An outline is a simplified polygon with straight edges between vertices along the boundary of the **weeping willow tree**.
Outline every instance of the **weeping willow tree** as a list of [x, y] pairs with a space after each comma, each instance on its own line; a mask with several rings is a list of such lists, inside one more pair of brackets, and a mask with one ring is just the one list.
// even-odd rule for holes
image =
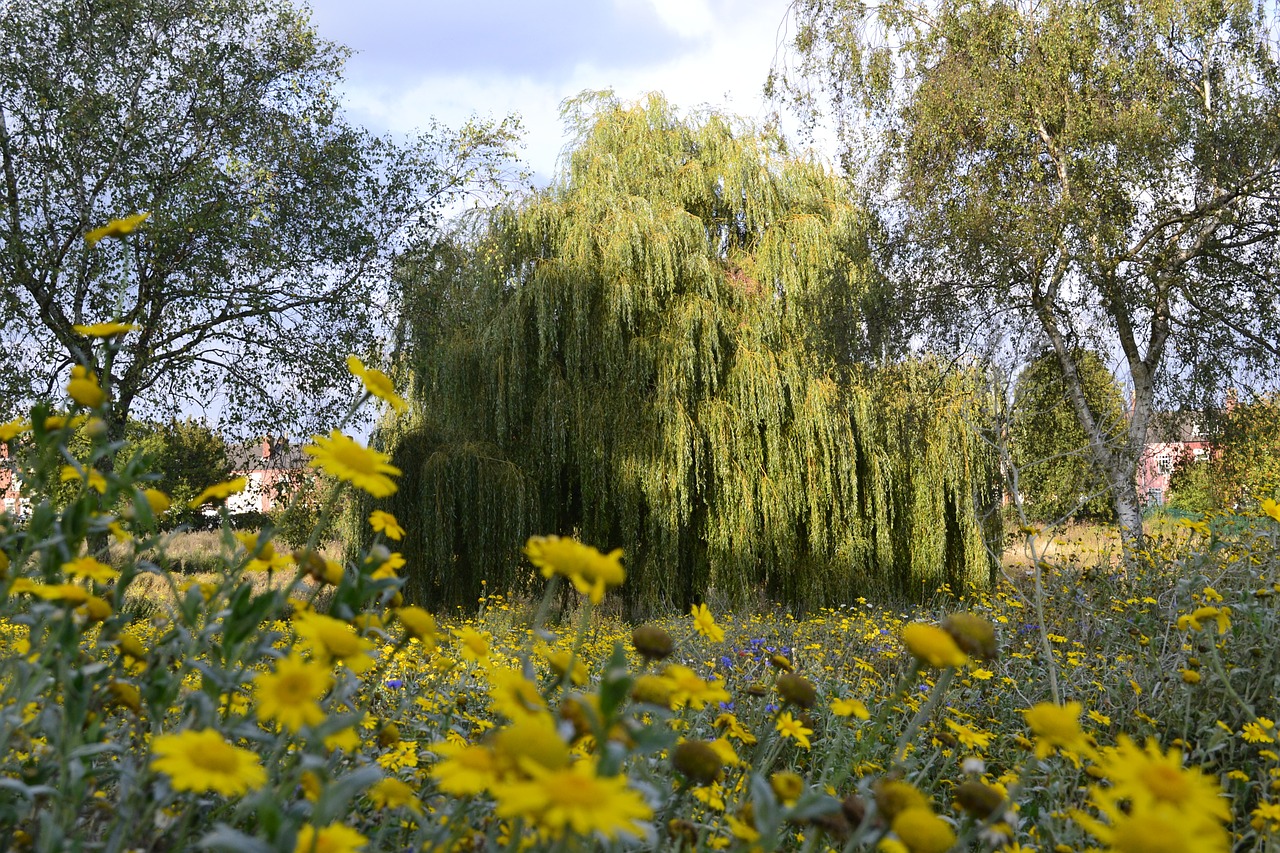
[[629, 107], [606, 97], [580, 106], [582, 134], [558, 185], [495, 217], [472, 248], [440, 251], [419, 263], [414, 278], [417, 398], [425, 415], [393, 440], [395, 461], [407, 474], [391, 508], [411, 525], [409, 594], [434, 605], [474, 601], [485, 578], [493, 590], [522, 582], [519, 545], [530, 532], [571, 534], [602, 548], [623, 547], [629, 572], [623, 594], [632, 616], [711, 598], [729, 604], [750, 604], [764, 597], [804, 609], [880, 593], [918, 597], [946, 582], [959, 589], [989, 582], [990, 571], [977, 509], [992, 468], [965, 427], [974, 389], [928, 364], [904, 364], [876, 373], [840, 369], [877, 345], [858, 307], [870, 289], [866, 216], [840, 181], [814, 161], [787, 156], [779, 140], [712, 114], [684, 121], [658, 96]]

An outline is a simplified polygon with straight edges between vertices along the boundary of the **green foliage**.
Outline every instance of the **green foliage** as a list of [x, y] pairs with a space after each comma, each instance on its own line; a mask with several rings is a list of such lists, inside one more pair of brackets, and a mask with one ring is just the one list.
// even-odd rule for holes
[[[940, 347], [1025, 353], [1051, 346], [1063, 363], [1068, 395], [1097, 467], [1106, 474], [1124, 540], [1132, 552], [1142, 538], [1135, 475], [1158, 391], [1174, 396], [1221, 387], [1235, 370], [1273, 372], [1280, 342], [1280, 305], [1275, 298], [1280, 177], [1273, 153], [1280, 148], [1280, 71], [1266, 9], [1243, 0], [1092, 2], [1088, 0], [977, 0], [970, 2], [803, 0], [791, 5], [796, 35], [788, 65], [780, 63], [769, 83], [812, 124], [831, 115], [845, 145], [845, 162], [889, 211], [905, 256], [896, 269], [933, 321], [923, 331]], [[1126, 441], [1107, 441], [1106, 424], [1093, 418], [1072, 354], [1091, 348], [1120, 353], [1133, 404]]]
[[[1029, 518], [1043, 522], [1074, 518], [1114, 521], [1115, 515], [1106, 477], [1089, 451], [1089, 440], [1066, 396], [1062, 369], [1055, 353], [1050, 350], [1033, 360], [1017, 379], [1010, 419], [1010, 458], [1018, 473], [1017, 485]], [[1088, 405], [1095, 419], [1104, 426], [1104, 435], [1109, 443], [1123, 442], [1127, 426], [1122, 392], [1098, 352], [1073, 352]]]
[[298, 548], [307, 544], [314, 533], [320, 546], [333, 539], [335, 531], [333, 519], [323, 515], [324, 485], [312, 471], [285, 478], [275, 485], [278, 491], [278, 508], [268, 514], [276, 538], [292, 548]]
[[[810, 608], [874, 593], [920, 596], [949, 581], [958, 589], [987, 583], [991, 572], [974, 506], [991, 466], [964, 425], [973, 387], [932, 364], [909, 364], [879, 374], [838, 369], [876, 349], [859, 304], [867, 288], [866, 217], [846, 186], [814, 162], [784, 156], [776, 138], [712, 114], [684, 121], [659, 97], [633, 107], [606, 98], [578, 103], [580, 138], [559, 185], [496, 217], [475, 249], [440, 252], [420, 264], [405, 301], [425, 308], [414, 316], [416, 394], [424, 413], [420, 422], [386, 439], [406, 477], [390, 507], [399, 517], [416, 519], [404, 549], [413, 573], [406, 593], [430, 602], [466, 603], [478, 597], [482, 578], [499, 588], [526, 580], [517, 547], [530, 532], [554, 531], [625, 549], [630, 573], [624, 594], [633, 613], [684, 607], [703, 598], [741, 603], [764, 597]], [[852, 306], [833, 334], [832, 301]]]
[[[0, 156], [4, 179], [0, 210], [0, 408], [7, 416], [58, 389], [49, 379], [76, 363], [91, 367], [113, 398], [108, 420], [117, 439], [134, 408], [164, 414], [219, 396], [231, 429], [250, 436], [287, 427], [300, 433], [335, 424], [355, 383], [343, 363], [348, 352], [373, 352], [387, 332], [385, 288], [394, 258], [410, 239], [428, 239], [455, 193], [498, 179], [517, 128], [513, 123], [473, 123], [456, 132], [434, 127], [410, 145], [396, 144], [348, 124], [338, 110], [336, 90], [347, 50], [317, 37], [304, 10], [285, 0], [117, 0], [13, 0], [0, 7]], [[112, 348], [96, 348], [72, 326], [110, 319], [139, 325]], [[151, 214], [130, 237], [88, 245], [82, 236], [109, 221], [144, 212]]]
[[1198, 459], [1187, 453], [1177, 461], [1169, 482], [1169, 493], [1167, 502], [1170, 507], [1187, 512], [1198, 513], [1207, 513], [1221, 508], [1218, 484], [1214, 463], [1207, 459]]
[[1202, 511], [1221, 509], [1251, 509], [1264, 499], [1280, 500], [1280, 395], [1259, 395], [1246, 403], [1233, 400], [1211, 423], [1210, 440], [1212, 450], [1208, 458], [1197, 460], [1187, 456], [1177, 462], [1171, 481], [1172, 503], [1180, 508]]
[[1280, 393], [1260, 396], [1248, 402], [1240, 402], [1226, 410], [1215, 434], [1215, 446], [1220, 447], [1220, 453], [1213, 458], [1222, 502], [1230, 506], [1251, 507], [1263, 499], [1280, 500]]
[[160, 423], [137, 423], [127, 432], [133, 451], [143, 456], [145, 466], [159, 475], [154, 486], [169, 495], [173, 502], [173, 509], [167, 520], [171, 524], [190, 520], [193, 512], [186, 505], [208, 486], [230, 479], [231, 472], [227, 444], [220, 434], [202, 422], [189, 418], [180, 421], [175, 419]]

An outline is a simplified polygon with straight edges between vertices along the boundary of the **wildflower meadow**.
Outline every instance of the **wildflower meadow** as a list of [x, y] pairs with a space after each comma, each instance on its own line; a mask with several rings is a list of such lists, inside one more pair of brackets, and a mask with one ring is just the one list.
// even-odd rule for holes
[[[39, 502], [28, 519], [0, 517], [0, 846], [12, 850], [169, 851], [789, 850], [814, 851], [1211, 851], [1280, 849], [1280, 744], [1275, 722], [1280, 684], [1280, 507], [1171, 526], [1130, 559], [1051, 563], [1039, 558], [986, 593], [958, 595], [942, 588], [931, 606], [905, 609], [861, 599], [811, 614], [715, 612], [706, 605], [636, 626], [609, 617], [608, 596], [626, 582], [627, 555], [556, 535], [529, 538], [523, 553], [542, 596], [529, 601], [492, 588], [471, 609], [440, 612], [403, 599], [402, 521], [381, 509], [360, 520], [368, 546], [339, 561], [320, 553], [318, 541], [287, 551], [263, 533], [222, 531], [217, 579], [196, 583], [171, 569], [157, 519], [172, 508], [141, 465], [108, 440], [99, 412], [108, 394], [84, 367], [72, 374], [63, 411], [41, 406], [0, 428], [35, 494], [63, 482], [77, 489], [65, 508]], [[342, 512], [354, 489], [380, 499], [396, 491], [398, 472], [387, 456], [336, 430], [305, 449], [329, 484], [321, 521]], [[371, 398], [401, 401], [387, 376], [351, 359]], [[108, 350], [133, 328], [110, 322], [81, 329]], [[95, 441], [88, 461], [77, 461], [65, 447], [78, 426]], [[235, 480], [209, 489], [193, 503], [214, 506], [245, 485]], [[552, 619], [564, 594], [573, 605]]]

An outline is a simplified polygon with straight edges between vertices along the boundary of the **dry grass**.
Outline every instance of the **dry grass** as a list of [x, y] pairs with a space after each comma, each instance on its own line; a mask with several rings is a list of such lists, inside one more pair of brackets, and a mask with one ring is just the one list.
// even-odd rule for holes
[[[1113, 526], [1086, 524], [1071, 524], [1056, 532], [1047, 530], [1036, 536], [1035, 545], [1037, 551], [1042, 551], [1041, 558], [1057, 566], [1073, 566], [1079, 568], [1113, 562], [1119, 558], [1121, 547], [1117, 530]], [[1003, 555], [1003, 565], [1006, 572], [1031, 571], [1033, 563], [1027, 536], [1015, 531]]]
[[[181, 588], [191, 584], [220, 583], [224, 578], [222, 556], [226, 552], [221, 531], [184, 532], [173, 533], [166, 538], [162, 547], [144, 554], [144, 558], [170, 570]], [[161, 605], [174, 603], [173, 589], [164, 576], [149, 573], [138, 576], [130, 585], [126, 597], [126, 607], [143, 615], [153, 613]], [[244, 575], [252, 584], [256, 595], [270, 588], [281, 589], [292, 583], [294, 572], [248, 572]], [[341, 559], [342, 545], [334, 540], [323, 547], [321, 553], [329, 559]], [[304, 577], [297, 593], [306, 598], [315, 590], [316, 582]], [[122, 550], [113, 556], [123, 560], [125, 555]]]

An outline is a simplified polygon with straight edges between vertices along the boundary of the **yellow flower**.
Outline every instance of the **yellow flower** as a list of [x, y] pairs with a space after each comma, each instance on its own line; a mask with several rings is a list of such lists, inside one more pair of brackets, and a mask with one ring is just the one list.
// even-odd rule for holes
[[806, 749], [810, 748], [809, 735], [813, 734], [813, 730], [806, 727], [788, 712], [784, 712], [778, 716], [776, 723], [776, 729], [785, 738], [793, 740], [800, 746]]
[[499, 816], [508, 818], [525, 817], [558, 838], [569, 832], [582, 836], [597, 835], [613, 841], [620, 836], [642, 837], [653, 812], [640, 793], [628, 787], [626, 775], [602, 777], [597, 775], [594, 762], [584, 759], [568, 767], [552, 770], [530, 767], [530, 780], [496, 784], [493, 791]]
[[435, 781], [440, 792], [456, 797], [467, 797], [479, 794], [490, 788], [500, 777], [500, 768], [497, 755], [486, 746], [444, 741], [430, 745], [429, 750], [443, 758], [428, 771]]
[[151, 745], [156, 756], [150, 765], [153, 770], [167, 774], [175, 790], [201, 793], [215, 791], [226, 796], [238, 796], [261, 787], [266, 783], [267, 776], [256, 753], [229, 744], [218, 731], [206, 729], [157, 736]]
[[254, 699], [258, 718], [265, 721], [275, 721], [289, 731], [296, 732], [304, 725], [317, 725], [326, 718], [319, 702], [333, 684], [333, 674], [327, 666], [306, 660], [295, 653], [277, 661], [274, 671], [260, 674], [254, 680]]
[[992, 738], [991, 734], [978, 731], [948, 718], [945, 722], [947, 727], [953, 731], [960, 743], [966, 747], [981, 750], [988, 746]]
[[1105, 795], [1116, 800], [1129, 800], [1131, 810], [1136, 811], [1158, 803], [1168, 804], [1181, 812], [1199, 814], [1221, 822], [1231, 820], [1231, 810], [1217, 782], [1196, 768], [1184, 768], [1182, 754], [1175, 748], [1164, 754], [1155, 739], [1148, 739], [1144, 748], [1140, 747], [1130, 738], [1123, 734], [1118, 737], [1116, 746], [1103, 751], [1101, 769], [1112, 785]]
[[490, 695], [493, 709], [500, 714], [510, 719], [515, 720], [523, 716], [547, 711], [547, 703], [540, 693], [536, 684], [528, 680], [519, 671], [501, 668], [496, 668], [489, 673], [491, 685]]
[[902, 640], [907, 649], [916, 659], [933, 667], [942, 668], [961, 666], [968, 661], [968, 657], [960, 648], [950, 634], [939, 627], [922, 623], [910, 623], [903, 629]]
[[794, 772], [788, 771], [774, 772], [770, 778], [770, 786], [780, 802], [788, 806], [793, 805], [804, 791], [806, 786], [803, 778]]
[[408, 403], [400, 396], [396, 392], [393, 384], [388, 376], [380, 370], [372, 368], [366, 368], [360, 359], [354, 355], [348, 355], [347, 360], [348, 368], [351, 374], [361, 379], [367, 392], [391, 404], [395, 412], [402, 412], [408, 409]]
[[1073, 750], [1078, 748], [1085, 743], [1079, 724], [1079, 718], [1083, 710], [1082, 704], [1078, 702], [1069, 702], [1061, 706], [1050, 703], [1041, 703], [1023, 712], [1028, 725], [1037, 737], [1036, 746], [1036, 754], [1038, 758], [1047, 758], [1057, 747]]
[[840, 698], [833, 701], [831, 705], [832, 712], [835, 716], [844, 717], [853, 716], [860, 720], [866, 720], [870, 718], [870, 713], [864, 703], [857, 699], [851, 698]]
[[122, 239], [130, 234], [150, 216], [150, 212], [143, 212], [121, 219], [113, 219], [106, 225], [91, 230], [85, 234], [85, 241], [91, 247], [103, 239], [108, 238]]
[[672, 686], [671, 702], [677, 706], [688, 703], [694, 710], [700, 710], [710, 703], [729, 702], [732, 696], [717, 682], [709, 682], [700, 677], [692, 670], [682, 665], [672, 664], [664, 669], [662, 675]]
[[552, 535], [529, 537], [524, 550], [531, 563], [540, 569], [543, 576], [547, 578], [558, 575], [568, 578], [580, 594], [587, 595], [593, 604], [599, 604], [608, 588], [619, 586], [625, 581], [625, 571], [621, 565], [622, 549], [616, 549], [606, 554], [570, 538]]
[[1245, 724], [1241, 730], [1241, 734], [1244, 740], [1250, 743], [1276, 743], [1275, 732], [1275, 724], [1271, 719], [1261, 717], [1256, 720]]
[[729, 735], [748, 745], [757, 743], [756, 736], [743, 726], [733, 713], [726, 712], [719, 715], [714, 722], [714, 727], [726, 729]]
[[391, 477], [400, 475], [402, 471], [389, 463], [390, 457], [386, 454], [365, 447], [337, 430], [332, 430], [330, 436], [312, 436], [314, 443], [303, 448], [303, 452], [313, 457], [310, 466], [321, 469], [335, 478], [346, 481], [376, 498], [386, 497], [394, 493], [397, 488]]
[[1198, 631], [1203, 629], [1202, 620], [1216, 619], [1219, 635], [1224, 634], [1231, 626], [1229, 607], [1219, 607], [1205, 606], [1199, 608], [1190, 614], [1184, 614], [1177, 619], [1177, 627], [1181, 630], [1191, 630]]
[[419, 640], [428, 652], [433, 651], [438, 647], [439, 637], [436, 621], [433, 615], [421, 607], [412, 606], [398, 608], [393, 611], [409, 635]]
[[1226, 853], [1230, 848], [1228, 834], [1224, 828], [1193, 814], [1187, 814], [1165, 803], [1126, 812], [1116, 804], [1098, 803], [1100, 810], [1108, 817], [1108, 823], [1104, 823], [1083, 812], [1072, 812], [1077, 823], [1108, 845], [1108, 853]]
[[102, 404], [107, 396], [100, 386], [97, 377], [83, 366], [77, 364], [72, 367], [70, 380], [66, 389], [69, 396], [77, 403], [88, 408], [94, 408]]
[[379, 809], [390, 809], [404, 807], [419, 815], [423, 814], [421, 802], [414, 793], [412, 788], [401, 780], [393, 778], [384, 778], [370, 789], [368, 795], [372, 803]]
[[720, 642], [724, 640], [724, 630], [716, 622], [707, 605], [704, 603], [693, 607], [690, 614], [693, 619], [695, 631], [713, 642]]
[[82, 587], [72, 583], [65, 583], [53, 585], [29, 582], [20, 586], [16, 580], [10, 590], [16, 592], [27, 592], [45, 600], [61, 602], [67, 604], [78, 605], [86, 603], [90, 597], [89, 592]]
[[1201, 675], [1197, 670], [1191, 669], [1182, 669], [1180, 672], [1181, 678], [1184, 683], [1191, 685], [1198, 684], [1202, 679]]
[[231, 495], [244, 491], [247, 486], [247, 479], [243, 476], [210, 486], [202, 491], [198, 496], [189, 502], [190, 508], [197, 508], [208, 501], [225, 499]]
[[90, 488], [101, 494], [105, 493], [107, 486], [105, 478], [102, 474], [92, 467], [87, 467], [82, 470], [70, 465], [63, 465], [60, 470], [60, 482], [69, 482], [84, 480]]
[[338, 822], [334, 822], [318, 830], [309, 824], [303, 826], [298, 833], [294, 853], [356, 853], [364, 848], [368, 839], [357, 831]]
[[1183, 518], [1176, 523], [1180, 526], [1187, 528], [1204, 536], [1209, 536], [1211, 532], [1208, 524], [1204, 521], [1200, 521]]
[[368, 519], [373, 531], [383, 533], [389, 540], [400, 541], [403, 537], [405, 532], [393, 514], [380, 510], [373, 510]]
[[1265, 499], [1261, 501], [1261, 509], [1264, 514], [1279, 522], [1280, 522], [1280, 505], [1275, 500], [1269, 499]]
[[490, 651], [489, 646], [492, 636], [489, 632], [479, 632], [467, 625], [462, 628], [454, 630], [453, 635], [460, 645], [462, 657], [466, 660], [479, 662], [487, 660]]
[[154, 488], [147, 488], [143, 490], [143, 496], [154, 515], [160, 515], [167, 511], [171, 505], [171, 498], [164, 492]]
[[6, 442], [10, 441], [18, 435], [30, 431], [31, 427], [30, 422], [17, 418], [0, 424], [0, 442]]
[[326, 661], [339, 660], [355, 673], [363, 673], [375, 664], [369, 653], [373, 647], [373, 643], [357, 635], [353, 627], [344, 621], [313, 612], [304, 612], [296, 615], [294, 619], [295, 628], [299, 636], [304, 638], [317, 655]]
[[929, 808], [913, 807], [901, 811], [892, 819], [891, 829], [912, 853], [944, 853], [956, 844], [956, 836], [948, 823], [936, 815]]
[[1273, 833], [1280, 829], [1280, 804], [1266, 802], [1264, 801], [1250, 813], [1252, 817], [1251, 824], [1254, 829], [1261, 832], [1265, 826], [1267, 831]]
[[101, 338], [112, 337], [139, 329], [139, 325], [117, 322], [105, 322], [93, 324], [77, 324], [72, 326], [75, 332], [86, 337]]
[[66, 563], [62, 564], [63, 571], [73, 577], [87, 578], [102, 583], [107, 583], [114, 579], [118, 576], [118, 572], [94, 558], [86, 555]]

